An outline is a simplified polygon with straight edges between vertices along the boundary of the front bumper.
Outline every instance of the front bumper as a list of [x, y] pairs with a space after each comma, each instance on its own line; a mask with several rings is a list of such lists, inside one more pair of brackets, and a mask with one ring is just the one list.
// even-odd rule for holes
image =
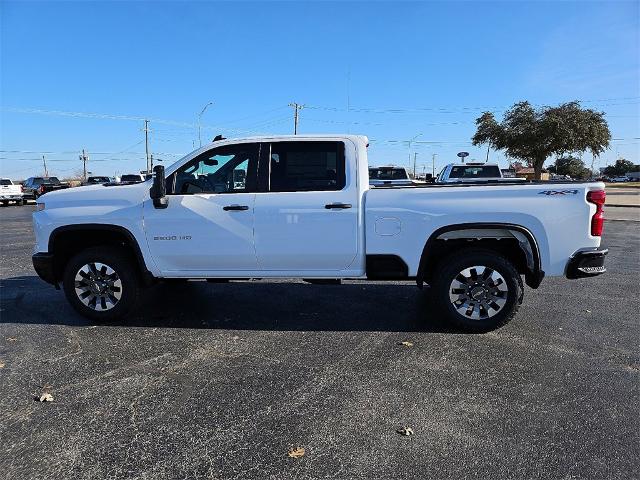
[[597, 276], [606, 272], [605, 264], [605, 257], [608, 253], [608, 249], [604, 248], [597, 248], [595, 249], [576, 252], [569, 260], [566, 270], [566, 277], [569, 279], [573, 279]]
[[54, 264], [54, 258], [53, 254], [40, 252], [32, 255], [32, 260], [34, 268], [39, 277], [46, 282], [51, 284], [59, 289], [58, 282], [55, 275]]
[[0, 195], [0, 201], [8, 201], [6, 200], [13, 201], [18, 201], [23, 199], [23, 195]]

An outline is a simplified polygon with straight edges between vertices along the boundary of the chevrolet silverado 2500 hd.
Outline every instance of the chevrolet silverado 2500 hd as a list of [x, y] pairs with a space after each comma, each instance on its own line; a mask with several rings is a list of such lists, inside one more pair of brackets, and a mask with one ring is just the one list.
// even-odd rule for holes
[[279, 136], [216, 141], [197, 150], [167, 168], [155, 167], [153, 179], [137, 184], [106, 184], [49, 193], [38, 199], [37, 211], [33, 215], [36, 239], [33, 263], [38, 275], [57, 287], [61, 283], [69, 303], [83, 315], [100, 321], [118, 318], [132, 309], [142, 287], [163, 279], [240, 279], [263, 278], [414, 280], [420, 288], [427, 283], [438, 311], [460, 327], [482, 332], [505, 324], [516, 314], [523, 297], [522, 276], [530, 287], [536, 288], [545, 276], [587, 277], [603, 273], [606, 250], [600, 248], [605, 195], [603, 183], [504, 182], [475, 184], [369, 187], [366, 137], [353, 135]]

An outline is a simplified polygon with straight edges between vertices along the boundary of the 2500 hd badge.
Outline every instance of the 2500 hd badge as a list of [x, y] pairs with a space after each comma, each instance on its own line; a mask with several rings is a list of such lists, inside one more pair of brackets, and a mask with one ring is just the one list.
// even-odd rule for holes
[[155, 236], [154, 235], [153, 240], [191, 240], [192, 237], [189, 235], [178, 235], [180, 236], [174, 235], [167, 235], [165, 236]]

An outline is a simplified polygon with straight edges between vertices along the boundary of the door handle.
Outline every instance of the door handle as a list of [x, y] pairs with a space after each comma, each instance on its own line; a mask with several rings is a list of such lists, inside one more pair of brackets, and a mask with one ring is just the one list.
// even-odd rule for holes
[[331, 203], [333, 204], [329, 204], [325, 205], [325, 209], [347, 209], [352, 207], [352, 205], [351, 204], [339, 203]]
[[231, 205], [225, 206], [224, 205], [223, 210], [228, 211], [245, 211], [249, 209], [249, 207], [245, 205], [237, 205], [233, 204], [235, 205]]

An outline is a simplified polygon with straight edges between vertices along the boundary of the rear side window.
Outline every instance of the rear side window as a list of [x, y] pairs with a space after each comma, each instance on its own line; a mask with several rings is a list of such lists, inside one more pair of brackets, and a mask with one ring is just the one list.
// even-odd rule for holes
[[269, 159], [269, 191], [276, 192], [315, 191], [333, 191], [343, 189], [346, 183], [344, 149], [344, 143], [340, 142], [320, 141], [314, 142], [294, 141], [292, 142], [275, 142], [271, 144]]
[[12, 184], [11, 180], [7, 179], [0, 179], [0, 185], [12, 185]]

